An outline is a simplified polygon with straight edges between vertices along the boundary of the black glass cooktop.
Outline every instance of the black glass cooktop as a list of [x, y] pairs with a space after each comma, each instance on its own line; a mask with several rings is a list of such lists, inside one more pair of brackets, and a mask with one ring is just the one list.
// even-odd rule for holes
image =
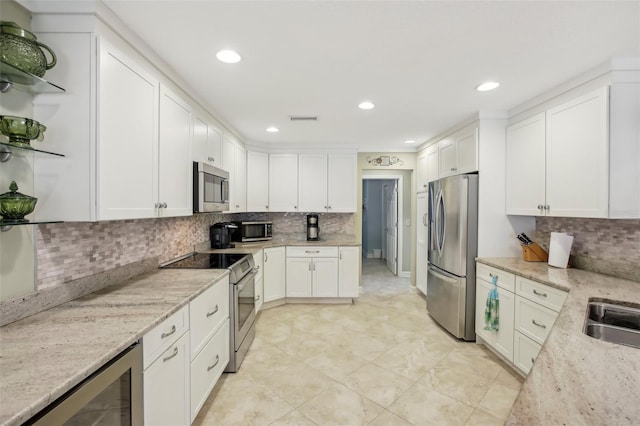
[[163, 268], [176, 269], [224, 269], [228, 268], [246, 256], [248, 254], [234, 253], [197, 253], [188, 257], [164, 266]]

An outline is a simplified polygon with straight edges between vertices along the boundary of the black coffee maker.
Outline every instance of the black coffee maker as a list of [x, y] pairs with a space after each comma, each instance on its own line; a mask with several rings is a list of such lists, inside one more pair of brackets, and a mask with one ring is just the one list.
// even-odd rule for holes
[[308, 214], [307, 217], [307, 241], [315, 241], [319, 240], [318, 216], [317, 214], [316, 214]]
[[210, 232], [211, 248], [218, 249], [233, 248], [236, 246], [230, 242], [232, 241], [231, 234], [237, 229], [237, 225], [230, 222], [220, 222], [216, 223], [210, 227]]

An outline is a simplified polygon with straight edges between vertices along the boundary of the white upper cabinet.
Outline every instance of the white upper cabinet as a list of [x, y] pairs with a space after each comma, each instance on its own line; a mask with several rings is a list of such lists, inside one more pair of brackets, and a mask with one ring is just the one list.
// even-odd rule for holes
[[269, 155], [266, 153], [252, 151], [248, 151], [247, 156], [247, 211], [254, 212], [264, 212], [269, 211]]
[[513, 215], [540, 215], [545, 211], [539, 207], [545, 204], [545, 113], [539, 113], [534, 116], [510, 126], [506, 129], [506, 213]]
[[273, 212], [295, 212], [298, 208], [298, 154], [269, 154], [269, 210]]
[[353, 154], [299, 154], [298, 171], [298, 210], [304, 212], [328, 212], [339, 213], [356, 211], [357, 171], [357, 156]]
[[585, 94], [507, 127], [506, 166], [506, 214], [569, 217], [609, 217], [609, 191], [614, 185], [609, 179], [609, 149], [618, 146], [610, 144], [608, 124], [609, 110], [609, 87], [604, 87]]
[[477, 159], [478, 144], [477, 127], [473, 127], [463, 129], [442, 140], [438, 143], [439, 171], [439, 177], [444, 177], [477, 171], [478, 170]]
[[223, 139], [223, 148], [222, 152], [223, 164], [223, 169], [229, 172], [229, 212], [242, 212], [246, 211], [247, 171], [246, 154], [246, 150], [229, 137], [225, 135]]
[[327, 211], [327, 155], [323, 154], [299, 154], [298, 165], [299, 163], [298, 174], [298, 189], [299, 211], [304, 212], [322, 212]]
[[161, 85], [160, 98], [159, 160], [159, 189], [158, 208], [161, 216], [186, 216], [192, 214], [192, 186], [193, 180], [191, 146], [192, 115], [190, 106], [178, 96]]
[[427, 177], [428, 169], [428, 162], [427, 151], [426, 149], [419, 152], [417, 157], [416, 188], [416, 192], [423, 192], [428, 190], [428, 175]]
[[[426, 175], [426, 179], [427, 183], [439, 179], [439, 155], [438, 144], [430, 145], [425, 151], [426, 159], [426, 168], [427, 166]], [[428, 184], [426, 188], [428, 190]]]
[[608, 91], [606, 87], [546, 111], [547, 130], [546, 135], [546, 214], [554, 216], [587, 217], [608, 217], [608, 211]]
[[330, 154], [328, 157], [328, 188], [327, 211], [332, 213], [355, 212], [357, 208], [357, 156], [353, 154]]
[[196, 115], [194, 118], [192, 151], [193, 149], [193, 161], [205, 163], [213, 166], [222, 168], [221, 156], [222, 144], [222, 134], [217, 128], [212, 125], [208, 124], [206, 120]]

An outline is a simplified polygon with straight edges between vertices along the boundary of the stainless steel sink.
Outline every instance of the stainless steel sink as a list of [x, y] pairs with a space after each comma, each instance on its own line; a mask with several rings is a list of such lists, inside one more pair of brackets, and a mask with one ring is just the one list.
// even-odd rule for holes
[[632, 307], [603, 302], [594, 302], [588, 302], [587, 313], [584, 328], [584, 333], [594, 338], [609, 342], [633, 347], [640, 348], [640, 309]]

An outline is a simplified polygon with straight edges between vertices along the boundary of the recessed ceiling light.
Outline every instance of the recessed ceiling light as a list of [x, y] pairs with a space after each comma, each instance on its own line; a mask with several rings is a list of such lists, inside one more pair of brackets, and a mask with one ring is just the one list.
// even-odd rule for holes
[[219, 61], [226, 63], [231, 63], [229, 64], [237, 63], [242, 59], [240, 55], [236, 52], [232, 50], [222, 50], [218, 52], [217, 52], [216, 56]]
[[279, 130], [277, 127], [271, 126], [267, 128], [266, 127], [266, 131], [271, 133], [275, 133], [280, 131]]
[[357, 106], [361, 109], [366, 110], [368, 110], [373, 109], [375, 106], [372, 102], [366, 101], [362, 102]]
[[483, 92], [484, 91], [488, 91], [492, 90], [496, 88], [500, 85], [498, 82], [489, 81], [481, 84], [476, 87], [476, 90], [479, 91]]
[[416, 142], [415, 140], [407, 140], [403, 143], [408, 144], [412, 144]]

